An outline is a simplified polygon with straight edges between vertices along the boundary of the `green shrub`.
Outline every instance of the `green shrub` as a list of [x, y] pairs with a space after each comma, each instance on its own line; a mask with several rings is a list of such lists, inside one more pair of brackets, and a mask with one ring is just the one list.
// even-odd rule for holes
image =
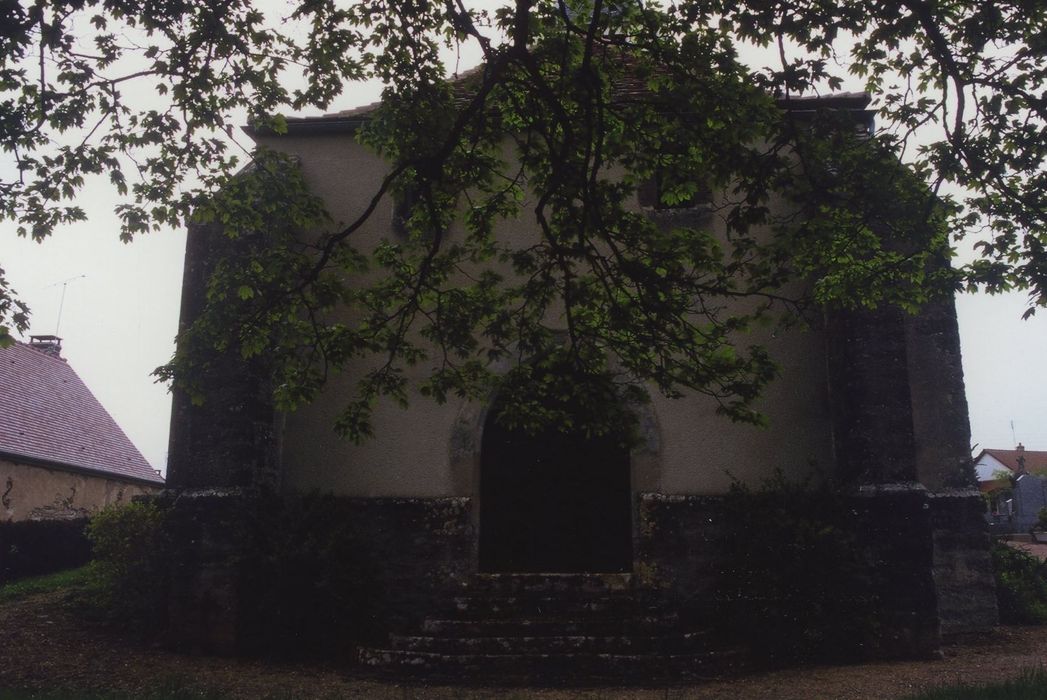
[[124, 622], [131, 626], [146, 629], [157, 629], [164, 624], [169, 575], [167, 564], [167, 550], [163, 527], [165, 512], [153, 503], [135, 503], [104, 508], [90, 520], [87, 530], [94, 557], [91, 567], [92, 587], [92, 607], [112, 620]]
[[1038, 512], [1038, 519], [1035, 528], [1041, 531], [1047, 531], [1047, 507], [1042, 507]]
[[1001, 622], [1008, 624], [1047, 624], [1047, 564], [1035, 557], [1000, 542], [996, 542], [991, 549], [996, 582], [998, 604]]

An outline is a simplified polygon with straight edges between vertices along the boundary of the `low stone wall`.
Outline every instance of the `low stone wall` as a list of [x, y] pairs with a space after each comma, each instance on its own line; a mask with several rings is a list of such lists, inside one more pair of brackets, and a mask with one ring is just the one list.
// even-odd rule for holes
[[471, 522], [471, 501], [467, 498], [331, 498], [327, 501], [344, 534], [339, 540], [340, 565], [350, 573], [358, 573], [362, 584], [355, 592], [362, 616], [360, 629], [365, 639], [374, 640], [390, 633], [411, 629], [436, 610], [447, 609], [451, 597], [462, 588], [476, 569], [476, 540]]
[[[927, 492], [920, 488], [886, 487], [835, 500], [834, 513], [791, 511], [785, 502], [778, 513], [741, 515], [737, 509], [746, 501], [723, 497], [646, 494], [640, 495], [636, 571], [642, 584], [661, 592], [665, 603], [688, 618], [695, 627], [712, 625], [729, 634], [741, 627], [768, 624], [776, 630], [741, 630], [742, 641], [774, 644], [771, 635], [799, 640], [808, 624], [811, 659], [827, 648], [845, 658], [923, 657], [936, 654], [940, 646], [936, 590], [931, 568], [934, 554]], [[814, 533], [795, 536], [773, 530], [796, 525], [798, 521], [834, 531], [826, 538]], [[772, 502], [773, 494], [746, 497], [754, 506]], [[793, 569], [777, 571], [774, 560], [759, 561], [762, 553]], [[753, 586], [729, 580], [730, 576], [751, 578]], [[753, 542], [747, 538], [765, 538], [767, 542]]]
[[167, 524], [173, 548], [170, 608], [170, 640], [179, 647], [222, 653], [282, 651], [338, 655], [356, 643], [374, 641], [418, 623], [426, 615], [448, 604], [452, 595], [474, 570], [476, 558], [469, 498], [416, 499], [408, 498], [357, 499], [328, 496], [252, 497], [231, 489], [169, 492], [163, 497], [169, 509]]
[[[940, 634], [987, 628], [996, 620], [984, 525], [974, 499], [967, 495], [933, 496], [920, 487], [900, 485], [869, 488], [845, 498], [835, 497], [829, 510], [795, 511], [800, 522], [829, 523], [833, 534], [794, 536], [753, 527], [761, 518], [740, 518], [732, 497], [638, 494], [633, 585], [694, 629], [727, 629], [757, 625], [769, 613], [781, 639], [812, 623], [812, 636], [839, 648], [843, 656], [871, 658], [929, 656], [939, 652]], [[424, 617], [448, 611], [476, 571], [477, 551], [470, 498], [351, 498], [328, 496], [250, 497], [238, 491], [167, 492], [173, 568], [170, 603], [171, 639], [180, 646], [220, 652], [267, 651], [282, 643], [339, 654], [356, 644], [382, 641], [389, 633], [413, 630]], [[770, 526], [791, 527], [788, 498], [778, 499], [782, 512], [772, 512]], [[730, 576], [767, 577], [751, 591]], [[773, 551], [770, 562], [751, 561], [753, 555]]]
[[724, 516], [724, 498], [713, 496], [693, 496], [644, 493], [638, 495], [638, 518], [634, 548], [634, 572], [639, 586], [660, 593], [663, 603], [696, 623], [704, 623], [714, 616], [716, 607], [715, 592], [722, 560], [725, 528], [731, 527]]

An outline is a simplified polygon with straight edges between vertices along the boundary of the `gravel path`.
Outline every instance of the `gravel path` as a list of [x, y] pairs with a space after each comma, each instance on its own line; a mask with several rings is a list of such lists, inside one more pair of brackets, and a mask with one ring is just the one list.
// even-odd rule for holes
[[1003, 627], [981, 637], [947, 647], [943, 659], [934, 661], [878, 663], [855, 666], [817, 667], [758, 674], [739, 679], [709, 682], [696, 686], [644, 689], [544, 689], [540, 690], [433, 687], [373, 681], [330, 668], [274, 665], [252, 660], [237, 660], [179, 655], [156, 648], [136, 647], [131, 641], [81, 623], [64, 607], [61, 593], [51, 593], [0, 605], [0, 688], [17, 688], [118, 690], [133, 694], [171, 680], [225, 693], [234, 698], [282, 698], [453, 699], [538, 698], [554, 700], [569, 698], [685, 699], [714, 698], [728, 699], [775, 698], [784, 700], [902, 698], [920, 690], [945, 684], [986, 682], [1014, 677], [1024, 668], [1047, 666], [1047, 627], [1031, 628]]

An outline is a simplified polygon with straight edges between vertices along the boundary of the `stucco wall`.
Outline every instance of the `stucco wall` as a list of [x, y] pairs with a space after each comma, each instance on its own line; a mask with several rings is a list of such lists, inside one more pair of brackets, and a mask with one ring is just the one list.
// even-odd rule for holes
[[[824, 346], [818, 331], [793, 331], [742, 339], [742, 345], [765, 344], [782, 369], [782, 378], [768, 389], [760, 407], [771, 423], [767, 429], [735, 424], [715, 414], [715, 403], [699, 395], [672, 400], [654, 396], [649, 429], [658, 433], [634, 462], [645, 473], [634, 476], [634, 486], [667, 493], [712, 494], [725, 492], [733, 476], [754, 484], [779, 468], [790, 474], [808, 473], [814, 464], [827, 473], [832, 471], [832, 441], [826, 394]], [[338, 411], [353, 391], [352, 376], [331, 378], [317, 401], [287, 416], [282, 444], [285, 483], [294, 489], [328, 491], [349, 496], [443, 497], [475, 495], [478, 476], [457, 460], [452, 435], [459, 431], [462, 413], [483, 414], [483, 407], [452, 403], [443, 406], [417, 396], [407, 412], [386, 401], [374, 411], [374, 438], [357, 447], [337, 437], [331, 429]], [[272, 137], [263, 144], [298, 156], [312, 190], [324, 199], [335, 222], [348, 223], [369, 203], [388, 164], [345, 134]], [[387, 197], [352, 239], [356, 246], [365, 250], [384, 237], [392, 235], [392, 199]], [[523, 242], [536, 236], [533, 224], [525, 218], [503, 224], [497, 235]], [[420, 377], [429, 369], [424, 363], [408, 372]], [[481, 423], [475, 423], [471, 441], [478, 445]], [[706, 223], [722, 234], [723, 224], [712, 218]], [[461, 233], [450, 231], [448, 242]]]
[[133, 496], [157, 492], [159, 488], [127, 483], [102, 477], [39, 466], [0, 460], [0, 521], [16, 521], [46, 519], [68, 519], [85, 517], [110, 504], [130, 501]]
[[978, 481], [992, 481], [996, 472], [1011, 472], [1005, 465], [990, 454], [984, 454], [981, 458], [974, 466]]
[[672, 400], [656, 397], [652, 404], [662, 431], [660, 492], [673, 494], [711, 495], [725, 492], [734, 477], [753, 486], [770, 477], [777, 468], [793, 478], [802, 478], [814, 472], [829, 476], [834, 468], [826, 383], [824, 373], [824, 346], [817, 332], [794, 332], [785, 336], [766, 339], [766, 345], [781, 368], [781, 376], [766, 389], [758, 406], [769, 422], [766, 427], [737, 424], [715, 414], [715, 404], [704, 396]]

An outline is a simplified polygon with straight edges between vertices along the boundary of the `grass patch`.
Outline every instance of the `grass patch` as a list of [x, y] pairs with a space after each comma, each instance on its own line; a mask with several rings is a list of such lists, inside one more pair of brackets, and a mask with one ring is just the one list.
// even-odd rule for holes
[[[24, 598], [31, 595], [67, 589], [80, 588], [88, 584], [89, 576], [89, 566], [83, 566], [75, 569], [71, 569], [49, 574], [27, 578], [5, 584], [0, 585], [0, 604], [6, 603]], [[9, 697], [0, 693], [0, 698]]]
[[917, 695], [911, 696], [910, 700], [1043, 700], [1047, 691], [1047, 671], [1043, 668], [1024, 670], [1018, 678], [998, 683], [979, 685], [966, 685], [945, 687], [923, 692]]

